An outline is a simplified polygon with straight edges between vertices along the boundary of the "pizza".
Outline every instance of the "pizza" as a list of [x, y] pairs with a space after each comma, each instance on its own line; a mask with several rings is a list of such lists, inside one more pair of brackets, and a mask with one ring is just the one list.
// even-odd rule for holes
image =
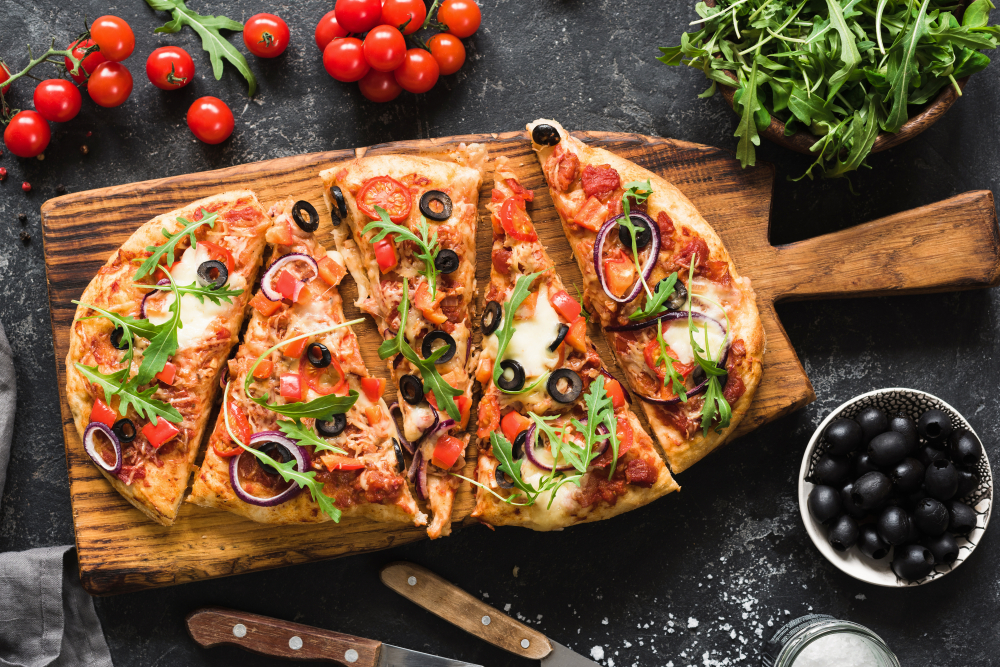
[[491, 278], [481, 322], [484, 343], [475, 376], [485, 389], [478, 410], [479, 453], [476, 473], [477, 497], [473, 516], [490, 525], [516, 525], [538, 530], [554, 530], [580, 523], [604, 519], [637, 508], [679, 488], [632, 409], [623, 386], [607, 372], [589, 336], [580, 304], [568, 294], [533, 226], [526, 204], [535, 196], [523, 187], [502, 156], [495, 164], [495, 182], [490, 204], [493, 235]]
[[480, 145], [461, 146], [441, 159], [420, 156], [390, 155], [363, 157], [328, 168], [320, 174], [333, 221], [335, 242], [359, 288], [358, 308], [372, 316], [384, 340], [378, 355], [386, 360], [399, 397], [398, 409], [402, 417], [401, 441], [413, 456], [409, 471], [418, 497], [428, 503], [432, 516], [427, 531], [431, 539], [450, 534], [451, 510], [460, 480], [451, 473], [462, 467], [470, 435], [464, 434], [473, 404], [470, 375], [476, 361], [471, 349], [472, 313], [476, 291], [475, 264], [478, 195], [487, 151]]
[[381, 522], [426, 523], [407, 485], [405, 462], [383, 394], [386, 381], [369, 375], [362, 359], [357, 338], [345, 321], [338, 285], [347, 272], [340, 253], [324, 249], [314, 237], [320, 215], [309, 202], [289, 199], [276, 203], [268, 213], [274, 221], [265, 235], [272, 253], [259, 290], [251, 301], [252, 315], [239, 350], [229, 364], [223, 404], [188, 501], [192, 503], [227, 510], [265, 524], [316, 523], [344, 517], [362, 517]]
[[134, 506], [161, 525], [172, 525], [183, 499], [217, 391], [219, 373], [238, 337], [250, 291], [258, 272], [270, 220], [252, 191], [233, 191], [204, 199], [146, 222], [108, 260], [82, 294], [70, 331], [66, 393], [71, 413], [88, 455], [106, 478]]
[[582, 274], [584, 306], [597, 318], [633, 392], [639, 397], [653, 431], [675, 473], [686, 469], [727, 440], [747, 411], [761, 377], [765, 338], [749, 278], [741, 277], [718, 235], [677, 187], [654, 174], [606, 150], [587, 146], [567, 133], [557, 122], [541, 119], [527, 125], [554, 204]]

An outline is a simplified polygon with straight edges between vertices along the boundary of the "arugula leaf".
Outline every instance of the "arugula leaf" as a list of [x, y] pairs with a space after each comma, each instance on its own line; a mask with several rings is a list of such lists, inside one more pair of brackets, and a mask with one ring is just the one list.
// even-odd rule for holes
[[[74, 300], [70, 303], [83, 306], [96, 311], [101, 315], [84, 317], [80, 320], [94, 319], [100, 317], [106, 318], [125, 330], [148, 340], [157, 334], [162, 325], [156, 325], [152, 323], [147, 319], [136, 319], [126, 315], [121, 315], [84, 302]], [[164, 289], [169, 289], [165, 285]]]
[[918, 65], [916, 58], [917, 46], [927, 27], [926, 12], [930, 0], [923, 0], [916, 18], [907, 31], [903, 40], [897, 42], [890, 48], [887, 66], [890, 89], [886, 101], [891, 98], [892, 104], [888, 116], [882, 124], [884, 130], [896, 133], [908, 119], [908, 87]]
[[223, 58], [235, 66], [248, 82], [248, 95], [252, 97], [256, 90], [256, 80], [245, 58], [229, 41], [222, 37], [219, 31], [223, 29], [238, 32], [243, 31], [243, 24], [223, 16], [201, 15], [187, 8], [184, 0], [146, 0], [147, 4], [155, 10], [167, 11], [172, 14], [172, 20], [159, 28], [155, 29], [153, 33], [175, 33], [180, 31], [184, 25], [190, 26], [202, 39], [203, 49], [209, 53], [215, 79], [220, 81], [223, 71]]
[[140, 386], [149, 383], [157, 374], [163, 370], [170, 356], [174, 354], [178, 347], [178, 337], [177, 330], [183, 326], [180, 316], [181, 312], [181, 299], [178, 293], [172, 276], [169, 271], [165, 271], [169, 281], [169, 287], [174, 293], [174, 300], [168, 308], [172, 315], [170, 319], [162, 325], [156, 335], [150, 340], [150, 344], [143, 352], [143, 359], [135, 377], [136, 384]]
[[668, 354], [667, 347], [662, 330], [662, 321], [657, 321], [657, 340], [660, 350], [655, 362], [658, 367], [663, 362], [665, 369], [663, 385], [664, 387], [670, 380], [672, 392], [679, 397], [682, 402], [687, 402], [687, 397], [684, 385], [684, 379], [673, 365], [680, 360], [675, 359]]
[[425, 217], [421, 215], [421, 221], [418, 227], [421, 236], [416, 235], [407, 228], [392, 222], [387, 212], [379, 206], [374, 206], [376, 213], [380, 216], [380, 220], [371, 222], [363, 228], [363, 234], [373, 230], [380, 230], [369, 242], [374, 243], [383, 239], [390, 233], [396, 235], [397, 239], [409, 240], [417, 245], [418, 251], [414, 255], [424, 263], [424, 269], [421, 273], [426, 277], [431, 294], [431, 300], [436, 299], [436, 290], [438, 271], [435, 265], [435, 260], [438, 251], [437, 244], [437, 232], [429, 233], [429, 226]]
[[[586, 472], [586, 468], [594, 458], [594, 445], [610, 437], [610, 445], [612, 449], [612, 460], [609, 471], [609, 480], [613, 476], [618, 460], [619, 442], [616, 431], [617, 424], [612, 401], [605, 388], [605, 379], [603, 375], [599, 375], [591, 384], [588, 391], [584, 396], [584, 403], [587, 409], [587, 420], [585, 424], [575, 419], [571, 420], [575, 429], [583, 435], [586, 443], [586, 449], [581, 459], [587, 463], [582, 467], [576, 466], [582, 472]], [[596, 429], [601, 423], [608, 429], [609, 433], [597, 436]]]
[[493, 370], [493, 383], [497, 386], [502, 371], [500, 363], [514, 333], [514, 316], [521, 305], [529, 294], [534, 281], [542, 272], [519, 276], [510, 297], [503, 306], [503, 317], [501, 327], [495, 331], [498, 341], [497, 353]]
[[86, 378], [101, 389], [104, 395], [105, 401], [109, 403], [112, 396], [118, 396], [119, 400], [118, 413], [125, 414], [131, 405], [140, 417], [150, 420], [155, 427], [159, 416], [173, 423], [179, 423], [183, 421], [181, 414], [171, 404], [152, 398], [158, 387], [153, 386], [144, 391], [139, 390], [139, 385], [132, 379], [124, 382], [129, 370], [125, 368], [108, 375], [101, 373], [97, 368], [75, 363], [76, 369]]
[[[555, 469], [542, 479], [540, 485], [536, 487], [524, 481], [521, 471], [522, 459], [514, 460], [511, 444], [501, 432], [493, 431], [490, 436], [492, 450], [499, 463], [498, 468], [509, 476], [518, 492], [502, 500], [514, 505], [528, 506], [533, 505], [542, 494], [550, 492], [548, 507], [551, 507], [560, 487], [567, 483], [575, 483], [579, 486], [582, 475], [566, 476]], [[526, 502], [522, 503], [514, 502], [524, 495]], [[472, 482], [478, 486], [485, 487], [477, 482]]]
[[[178, 285], [174, 291], [179, 295], [190, 294], [196, 297], [201, 303], [205, 303], [205, 298], [207, 298], [216, 305], [221, 305], [222, 302], [231, 303], [233, 298], [241, 295], [244, 290], [240, 289], [229, 289], [228, 283], [217, 288], [213, 288], [210, 286], [203, 286], [195, 282], [190, 285], [184, 286]], [[141, 287], [166, 291], [172, 288], [167, 285], [151, 285], [138, 283]]]
[[305, 427], [298, 418], [291, 421], [285, 420], [278, 420], [277, 424], [280, 431], [292, 439], [296, 440], [302, 445], [314, 447], [318, 451], [330, 451], [342, 455], [347, 455], [346, 451], [333, 445], [321, 438], [312, 430]]
[[654, 293], [651, 298], [647, 296], [646, 305], [629, 315], [629, 320], [636, 320], [643, 319], [655, 316], [667, 311], [668, 309], [664, 304], [673, 295], [678, 277], [676, 270], [666, 279], [659, 282], [656, 286]]
[[840, 0], [826, 0], [831, 22], [840, 37], [840, 43], [838, 49], [843, 66], [832, 75], [829, 80], [829, 89], [828, 97], [832, 97], [840, 88], [845, 81], [849, 78], [859, 64], [861, 59], [856, 43], [856, 37], [846, 23], [843, 11], [840, 5]]
[[643, 276], [637, 246], [638, 228], [631, 222], [630, 211], [630, 200], [634, 199], [637, 204], [645, 202], [652, 193], [651, 183], [648, 179], [644, 181], [633, 181], [625, 184], [625, 190], [622, 196], [622, 205], [624, 216], [619, 219], [619, 226], [623, 227], [629, 232], [634, 263], [636, 267], [638, 278], [642, 283], [648, 297], [652, 299], [652, 293]]
[[758, 134], [756, 121], [754, 115], [761, 107], [758, 100], [758, 62], [755, 57], [750, 75], [743, 82], [742, 88], [743, 92], [738, 104], [742, 107], [741, 119], [734, 136], [740, 137], [737, 149], [737, 157], [740, 161], [742, 167], [755, 164], [755, 146], [760, 145], [760, 138]]
[[176, 218], [184, 227], [173, 235], [161, 228], [161, 233], [169, 240], [161, 246], [149, 246], [145, 249], [153, 254], [145, 259], [133, 277], [137, 281], [152, 273], [157, 267], [161, 258], [166, 257], [166, 265], [170, 267], [175, 261], [175, 249], [178, 242], [185, 236], [189, 237], [192, 247], [197, 247], [197, 241], [194, 234], [197, 228], [206, 224], [213, 229], [217, 217], [217, 213], [211, 213], [202, 207], [201, 212], [203, 217], [197, 221], [191, 221], [181, 217]]
[[[707, 327], [703, 328], [705, 347], [701, 347], [695, 339], [692, 312], [693, 295], [689, 292], [688, 305], [688, 322], [689, 338], [695, 361], [707, 376], [708, 383], [701, 412], [702, 434], [706, 436], [714, 421], [718, 418], [717, 434], [730, 425], [732, 411], [731, 407], [724, 396], [719, 377], [727, 374], [726, 369], [719, 367], [709, 348]], [[692, 260], [688, 285], [692, 284], [694, 260]], [[726, 335], [728, 339], [730, 329], [728, 314], [726, 314]], [[705, 297], [699, 297], [714, 303], [719, 304]]]

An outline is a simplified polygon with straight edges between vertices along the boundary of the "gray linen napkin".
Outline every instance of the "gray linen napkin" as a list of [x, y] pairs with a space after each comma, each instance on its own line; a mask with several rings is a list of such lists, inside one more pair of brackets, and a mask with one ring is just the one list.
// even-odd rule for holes
[[[18, 552], [0, 553], [0, 667], [112, 667], [111, 657], [91, 597], [82, 589], [76, 573], [75, 558], [71, 546], [58, 546]], [[0, 499], [2, 495], [11, 448], [16, 398], [15, 375], [11, 349], [0, 323]]]

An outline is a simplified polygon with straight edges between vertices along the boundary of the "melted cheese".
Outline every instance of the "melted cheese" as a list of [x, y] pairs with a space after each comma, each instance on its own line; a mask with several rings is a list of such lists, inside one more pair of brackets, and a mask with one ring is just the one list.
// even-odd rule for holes
[[[549, 504], [553, 491], [547, 491], [539, 495], [534, 504], [527, 508], [521, 508], [521, 512], [528, 514], [534, 529], [544, 531], [561, 529], [576, 522], [575, 515], [580, 506], [572, 499], [578, 489], [574, 483], [568, 483], [560, 486], [550, 507]], [[540, 484], [542, 479], [550, 473], [541, 470], [525, 460], [521, 467], [522, 478], [527, 484], [537, 488]]]
[[[233, 308], [232, 304], [220, 300], [218, 305], [206, 298], [203, 304], [195, 295], [183, 294], [181, 301], [181, 325], [177, 332], [179, 349], [189, 348], [194, 346], [207, 336], [215, 334], [209, 331], [209, 326], [216, 318], [224, 316]], [[207, 248], [202, 244], [195, 248], [189, 248], [184, 251], [179, 263], [173, 267], [172, 276], [177, 286], [187, 286], [198, 282], [197, 269], [202, 263], [211, 259]], [[166, 297], [160, 301], [162, 310], [156, 309], [149, 303], [146, 311], [149, 321], [154, 324], [162, 324], [172, 317], [169, 308], [175, 300], [175, 295], [169, 292]], [[229, 277], [228, 289], [246, 289], [244, 277], [237, 274]]]
[[[501, 360], [516, 359], [522, 366], [528, 379], [539, 376], [555, 367], [559, 354], [550, 351], [549, 347], [556, 337], [560, 324], [559, 316], [550, 304], [547, 294], [547, 286], [543, 284], [539, 290], [534, 313], [530, 319], [519, 320], [514, 323], [514, 332]], [[495, 332], [490, 338], [491, 349], [495, 358], [497, 344]]]

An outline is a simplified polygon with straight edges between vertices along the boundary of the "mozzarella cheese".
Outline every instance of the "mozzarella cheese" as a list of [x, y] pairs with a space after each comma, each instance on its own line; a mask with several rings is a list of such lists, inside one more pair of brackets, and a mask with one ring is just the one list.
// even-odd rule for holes
[[[524, 369], [526, 378], [537, 377], [554, 368], [559, 356], [556, 352], [549, 351], [549, 347], [556, 337], [561, 323], [557, 313], [550, 304], [547, 293], [547, 286], [543, 284], [539, 290], [534, 313], [531, 318], [515, 321], [514, 332], [501, 360], [516, 359]], [[490, 338], [494, 357], [497, 347], [497, 340], [495, 332]]]
[[[575, 522], [574, 518], [579, 507], [573, 498], [578, 488], [575, 483], [567, 483], [559, 487], [550, 505], [552, 490], [540, 494], [533, 505], [527, 508], [521, 508], [521, 513], [528, 513], [532, 524], [535, 529], [544, 531], [560, 529]], [[528, 485], [538, 488], [543, 478], [550, 473], [543, 471], [525, 460], [521, 467], [522, 478]]]
[[[193, 347], [208, 335], [214, 335], [214, 332], [209, 332], [208, 327], [216, 318], [226, 315], [233, 305], [221, 300], [218, 305], [206, 298], [203, 304], [195, 295], [185, 293], [181, 299], [180, 310], [181, 325], [177, 332], [179, 349]], [[203, 244], [195, 248], [189, 248], [185, 250], [179, 263], [174, 266], [171, 272], [174, 282], [179, 286], [187, 286], [197, 282], [197, 269], [202, 263], [211, 259], [207, 249]], [[161, 309], [157, 309], [147, 303], [146, 314], [150, 322], [157, 325], [168, 321], [172, 316], [169, 309], [176, 299], [174, 293], [169, 293], [161, 302]], [[246, 289], [245, 279], [238, 274], [229, 276], [228, 289]]]
[[[708, 332], [708, 351], [713, 359], [718, 359], [721, 349], [725, 342], [726, 337], [723, 329], [703, 320], [694, 319], [692, 329], [689, 334], [687, 318], [679, 320], [674, 320], [663, 331], [663, 337], [666, 344], [676, 353], [678, 362], [687, 364], [695, 361], [690, 339], [692, 333], [702, 351], [701, 356], [705, 359], [705, 332]], [[697, 310], [696, 306], [693, 310]]]

